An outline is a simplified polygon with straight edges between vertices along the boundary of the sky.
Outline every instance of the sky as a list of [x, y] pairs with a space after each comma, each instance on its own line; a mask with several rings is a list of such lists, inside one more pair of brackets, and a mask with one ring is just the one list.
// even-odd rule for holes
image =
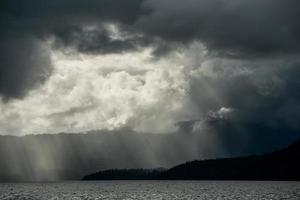
[[74, 133], [81, 133], [93, 130], [121, 130], [128, 128], [140, 134], [148, 133], [167, 134], [165, 133], [200, 134], [214, 133], [224, 142], [231, 145], [243, 138], [254, 146], [263, 141], [267, 145], [284, 141], [290, 141], [300, 136], [300, 4], [299, 0], [184, 0], [93, 0], [87, 1], [71, 0], [0, 0], [0, 135], [56, 134], [61, 132]]

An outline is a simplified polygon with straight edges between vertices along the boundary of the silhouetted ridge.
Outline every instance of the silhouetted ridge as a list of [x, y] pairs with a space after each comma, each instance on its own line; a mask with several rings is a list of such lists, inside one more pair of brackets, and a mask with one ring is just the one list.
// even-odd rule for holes
[[188, 162], [174, 167], [160, 174], [160, 179], [207, 180], [300, 180], [300, 171], [299, 173], [300, 165], [300, 141], [297, 141], [289, 146], [288, 148], [268, 154], [256, 156], [258, 155], [245, 157], [231, 158], [197, 161]]
[[115, 169], [100, 171], [96, 173], [85, 176], [82, 180], [158, 180], [160, 173], [165, 169], [161, 168], [157, 168], [159, 169]]

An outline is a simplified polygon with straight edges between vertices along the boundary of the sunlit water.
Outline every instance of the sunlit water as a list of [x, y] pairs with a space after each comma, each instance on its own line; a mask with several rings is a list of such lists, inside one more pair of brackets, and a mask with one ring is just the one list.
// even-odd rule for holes
[[68, 182], [46, 183], [0, 183], [0, 199], [9, 199], [13, 200], [24, 199], [33, 200], [64, 199], [83, 200], [104, 199], [114, 199], [123, 200], [136, 199], [159, 199], [163, 200], [184, 199], [252, 199], [300, 199], [300, 182], [265, 182], [243, 181], [158, 181], [94, 181], [90, 182]]

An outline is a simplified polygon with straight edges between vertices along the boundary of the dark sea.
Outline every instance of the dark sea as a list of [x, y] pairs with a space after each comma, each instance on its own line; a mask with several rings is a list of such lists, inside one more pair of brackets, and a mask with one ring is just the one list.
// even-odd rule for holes
[[219, 199], [247, 199], [251, 200], [258, 199], [270, 200], [279, 199], [289, 199], [300, 200], [300, 182], [279, 182], [257, 181], [95, 181], [81, 182], [62, 182], [40, 183], [0, 183], [0, 199], [3, 200], [57, 200], [93, 200], [108, 199], [125, 200], [140, 199], [169, 200], [180, 199], [184, 200], [193, 199], [208, 200]]

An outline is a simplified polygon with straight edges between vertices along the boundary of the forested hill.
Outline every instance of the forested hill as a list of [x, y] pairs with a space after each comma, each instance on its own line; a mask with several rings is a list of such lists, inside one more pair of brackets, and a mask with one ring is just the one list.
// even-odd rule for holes
[[288, 148], [268, 154], [256, 156], [233, 158], [209, 160], [187, 162], [187, 163], [176, 166], [160, 174], [159, 178], [162, 179], [207, 180], [278, 180], [300, 180], [300, 141], [298, 141], [289, 146]]

